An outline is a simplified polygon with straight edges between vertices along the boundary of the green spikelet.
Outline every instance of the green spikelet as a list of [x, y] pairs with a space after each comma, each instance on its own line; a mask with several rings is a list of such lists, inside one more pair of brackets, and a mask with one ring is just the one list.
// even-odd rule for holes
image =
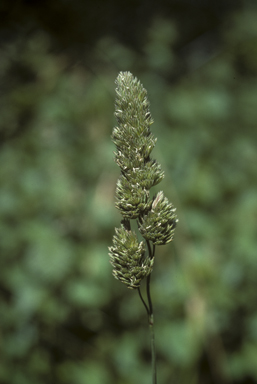
[[173, 206], [163, 194], [162, 190], [157, 195], [153, 201], [151, 210], [147, 212], [146, 216], [143, 216], [139, 230], [143, 237], [147, 240], [152, 241], [154, 245], [163, 245], [168, 243], [173, 240], [174, 233], [176, 225], [178, 220], [177, 220], [175, 212], [176, 210]]
[[113, 246], [109, 247], [111, 263], [114, 267], [113, 272], [114, 277], [122, 282], [132, 289], [135, 288], [139, 288], [141, 280], [152, 272], [153, 263], [153, 259], [149, 259], [148, 257], [145, 257], [145, 246], [143, 242], [139, 243], [136, 234], [130, 230], [126, 229], [124, 225], [122, 225], [121, 228], [115, 230], [116, 234], [113, 238]]

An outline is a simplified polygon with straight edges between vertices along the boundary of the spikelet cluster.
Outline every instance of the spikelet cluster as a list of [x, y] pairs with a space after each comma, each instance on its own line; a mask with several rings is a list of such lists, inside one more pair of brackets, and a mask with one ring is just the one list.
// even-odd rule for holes
[[156, 245], [163, 245], [172, 241], [177, 221], [177, 217], [173, 206], [161, 191], [151, 200], [150, 195], [150, 188], [159, 183], [164, 178], [164, 174], [159, 163], [150, 157], [157, 140], [151, 132], [150, 127], [153, 122], [150, 111], [146, 91], [140, 81], [129, 72], [120, 72], [116, 80], [116, 93], [115, 114], [118, 124], [113, 130], [112, 139], [116, 147], [115, 160], [121, 170], [121, 175], [117, 182], [116, 193], [116, 207], [123, 216], [122, 227], [116, 230], [116, 234], [113, 238], [113, 246], [109, 248], [110, 260], [113, 266], [113, 275], [130, 288], [138, 288], [142, 279], [152, 272], [154, 259], [146, 255], [144, 242], [139, 242], [135, 233], [130, 230], [130, 220], [136, 219], [139, 231], [145, 240]]
[[122, 223], [121, 228], [115, 229], [116, 234], [113, 238], [113, 246], [109, 248], [110, 252], [110, 256], [111, 262], [114, 267], [113, 273], [114, 277], [118, 279], [125, 284], [130, 288], [138, 288], [142, 279], [143, 278], [152, 272], [153, 263], [153, 259], [146, 257], [145, 249], [145, 245], [142, 240], [139, 244], [136, 233], [128, 229], [127, 230]]

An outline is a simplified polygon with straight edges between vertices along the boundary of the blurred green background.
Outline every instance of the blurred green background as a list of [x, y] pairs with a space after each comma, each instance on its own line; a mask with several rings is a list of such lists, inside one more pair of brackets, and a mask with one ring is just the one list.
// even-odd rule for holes
[[179, 221], [172, 245], [158, 247], [152, 282], [152, 293], [155, 313], [159, 384], [242, 384], [257, 383], [257, 171], [257, 1], [211, 1], [203, 0], [158, 1], [42, 0], [2, 1], [0, 5], [0, 259], [0, 384], [147, 384], [151, 382], [150, 347], [146, 313], [136, 291], [131, 291], [112, 277], [107, 248], [111, 244], [115, 226], [119, 227], [120, 215], [114, 207], [114, 192], [119, 170], [113, 160], [114, 147], [110, 138], [114, 122], [115, 79], [119, 72], [128, 70], [138, 77], [148, 91], [154, 123], [151, 130], [158, 139], [153, 155], [165, 170], [165, 180], [155, 188], [161, 189], [177, 208]]

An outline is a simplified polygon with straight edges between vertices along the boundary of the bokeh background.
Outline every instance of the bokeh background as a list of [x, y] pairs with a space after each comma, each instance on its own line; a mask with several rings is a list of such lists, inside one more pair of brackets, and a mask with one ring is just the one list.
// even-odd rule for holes
[[115, 226], [119, 226], [121, 217], [114, 207], [114, 192], [119, 170], [113, 159], [114, 146], [110, 138], [114, 121], [115, 78], [120, 71], [130, 71], [141, 80], [148, 92], [154, 124], [151, 129], [158, 140], [152, 156], [162, 164], [166, 177], [155, 189], [162, 190], [177, 208], [179, 222], [173, 244], [158, 247], [152, 282], [152, 293], [154, 305], [159, 384], [244, 384], [257, 383], [257, 139], [257, 1], [158, 0], [127, 1], [87, 0], [1, 0], [0, 7], [0, 348], [0, 384], [146, 384], [151, 382], [150, 347], [146, 313], [136, 291], [131, 291], [112, 277], [107, 248], [111, 244]]

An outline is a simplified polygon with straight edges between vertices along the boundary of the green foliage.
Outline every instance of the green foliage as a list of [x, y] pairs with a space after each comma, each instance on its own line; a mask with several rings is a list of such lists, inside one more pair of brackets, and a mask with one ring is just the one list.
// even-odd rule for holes
[[220, 40], [211, 55], [189, 44], [190, 55], [181, 56], [178, 48], [190, 29], [184, 20], [180, 31], [170, 19], [156, 19], [146, 32], [140, 35], [140, 52], [107, 36], [97, 42], [87, 60], [76, 61], [64, 50], [55, 51], [49, 34], [35, 29], [24, 38], [18, 37], [1, 45], [0, 142], [0, 200], [1, 258], [0, 281], [1, 291], [0, 324], [1, 347], [0, 382], [4, 384], [79, 383], [149, 383], [149, 357], [144, 345], [148, 336], [145, 327], [145, 314], [139, 299], [113, 278], [106, 250], [120, 215], [113, 209], [117, 169], [113, 162], [110, 136], [113, 124], [113, 82], [119, 71], [131, 71], [141, 79], [148, 92], [155, 121], [151, 131], [159, 138], [154, 154], [165, 172], [162, 188], [178, 207], [180, 224], [176, 231], [176, 240], [172, 246], [160, 247], [152, 278], [152, 291], [156, 314], [156, 335], [159, 383], [204, 384], [210, 382], [244, 384], [257, 382], [256, 362], [257, 353], [256, 234], [257, 200], [256, 196], [257, 88], [257, 61], [256, 6], [246, 3], [237, 13], [228, 13], [217, 29]]

